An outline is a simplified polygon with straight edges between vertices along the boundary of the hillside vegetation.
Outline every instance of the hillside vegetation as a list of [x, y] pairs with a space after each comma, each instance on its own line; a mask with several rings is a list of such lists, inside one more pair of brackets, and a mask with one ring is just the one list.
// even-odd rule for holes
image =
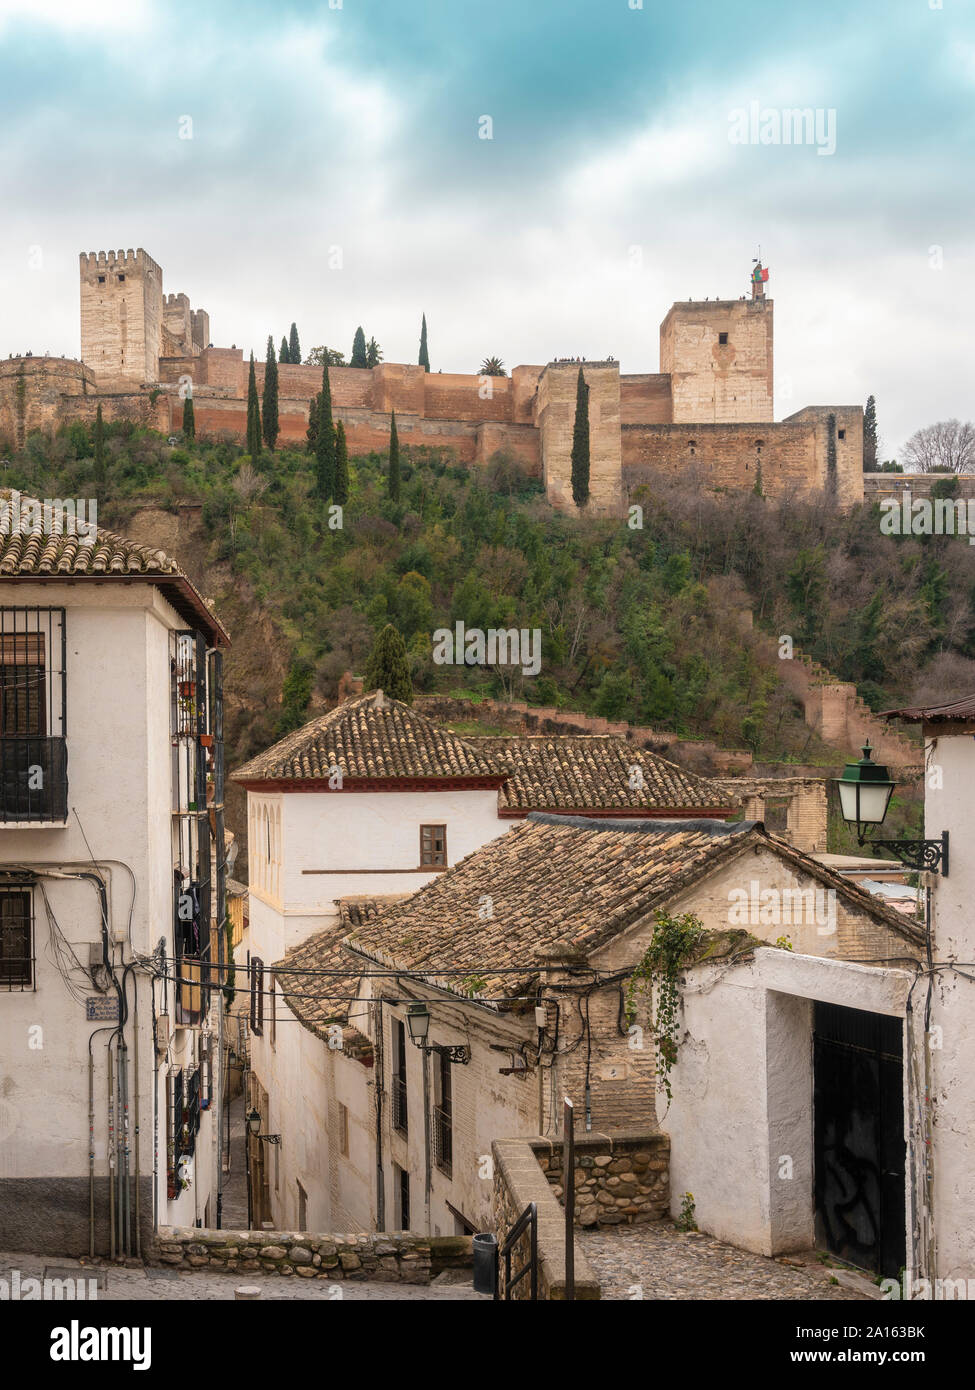
[[[313, 458], [288, 447], [252, 463], [234, 444], [201, 440], [171, 447], [157, 434], [122, 423], [106, 427], [104, 462], [96, 471], [89, 428], [74, 423], [52, 440], [36, 434], [2, 468], [6, 484], [43, 497], [96, 496], [101, 525], [123, 530], [146, 507], [173, 513], [182, 503], [200, 503], [199, 521], [158, 539], [216, 601], [235, 638], [227, 663], [229, 766], [295, 726], [334, 695], [343, 670], [362, 671], [378, 630], [391, 621], [406, 640], [416, 690], [505, 696], [563, 706], [751, 750], [763, 760], [836, 762], [805, 725], [767, 655], [741, 621], [746, 609], [765, 633], [784, 635], [858, 689], [875, 710], [908, 698], [946, 698], [975, 686], [975, 552], [954, 538], [891, 538], [880, 534], [878, 510], [865, 507], [844, 515], [802, 501], [779, 506], [750, 493], [707, 498], [662, 482], [643, 491], [644, 526], [557, 514], [510, 460], [498, 455], [484, 471], [463, 470], [439, 452], [403, 449], [400, 501], [387, 497], [384, 459], [376, 454], [351, 460], [349, 497], [340, 527], [314, 491]], [[540, 674], [433, 664], [431, 634], [462, 619], [468, 628], [539, 628], [544, 646]]]

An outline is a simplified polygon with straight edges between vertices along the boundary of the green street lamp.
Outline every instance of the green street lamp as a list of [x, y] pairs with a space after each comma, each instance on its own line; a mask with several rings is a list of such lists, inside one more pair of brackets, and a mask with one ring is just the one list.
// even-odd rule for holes
[[[887, 766], [873, 762], [870, 741], [863, 748], [863, 759], [847, 764], [841, 777], [834, 780], [839, 796], [843, 820], [856, 827], [858, 845], [863, 846], [867, 841], [867, 831], [870, 826], [883, 824], [896, 783], [890, 778]], [[905, 866], [915, 870], [927, 870], [948, 876], [948, 831], [936, 840], [870, 840], [873, 847], [889, 849]]]
[[449, 1063], [466, 1065], [470, 1062], [471, 1054], [469, 1045], [436, 1045], [427, 1043], [431, 1016], [424, 1002], [410, 1003], [407, 1010], [407, 1024], [411, 1041], [425, 1054], [432, 1053], [445, 1057]]

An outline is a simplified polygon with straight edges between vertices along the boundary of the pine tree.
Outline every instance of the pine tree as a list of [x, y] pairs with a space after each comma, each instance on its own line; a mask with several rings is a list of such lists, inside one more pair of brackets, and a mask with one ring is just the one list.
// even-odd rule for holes
[[290, 353], [287, 338], [282, 337], [278, 355], [279, 364], [286, 364], [290, 363]]
[[104, 484], [106, 471], [105, 464], [104, 431], [104, 426], [101, 403], [97, 406], [94, 428], [94, 477], [98, 484]]
[[364, 691], [382, 690], [387, 697], [411, 704], [413, 697], [413, 689], [405, 643], [399, 631], [391, 624], [387, 624], [379, 635], [367, 663], [363, 685]]
[[250, 357], [248, 393], [246, 446], [247, 452], [255, 463], [259, 460], [262, 452], [262, 437], [259, 400], [256, 382], [254, 356], [252, 351]]
[[589, 499], [590, 459], [589, 389], [580, 366], [577, 382], [577, 393], [571, 457], [571, 475], [573, 498], [577, 506], [582, 507]]
[[363, 329], [360, 325], [355, 332], [349, 366], [356, 368], [364, 368], [368, 366], [366, 342]]
[[430, 369], [430, 364], [428, 351], [427, 334], [427, 327], [425, 313], [422, 318], [420, 345], [418, 362], [428, 373]]
[[383, 359], [383, 352], [375, 337], [371, 337], [367, 345], [366, 354], [366, 363], [367, 367], [372, 368], [379, 364]]
[[336, 504], [343, 506], [347, 505], [349, 493], [349, 465], [347, 439], [343, 422], [339, 420], [336, 425], [336, 458], [335, 481], [333, 496]]
[[317, 450], [317, 441], [319, 394], [312, 397], [309, 406], [309, 421], [306, 433], [306, 447], [308, 453], [315, 454]]
[[183, 402], [182, 425], [182, 432], [185, 437], [190, 440], [195, 439], [195, 419], [194, 404], [192, 395], [187, 395]]
[[266, 364], [264, 382], [262, 414], [263, 414], [263, 437], [269, 448], [273, 453], [279, 432], [278, 383], [278, 370], [273, 340], [269, 334], [267, 342]]
[[389, 449], [388, 484], [388, 496], [395, 502], [400, 501], [400, 472], [398, 436], [395, 418], [395, 410], [391, 416], [391, 425]]
[[877, 430], [876, 403], [874, 395], [869, 395], [864, 413], [863, 430], [863, 471], [872, 472], [877, 470], [878, 435]]
[[322, 387], [318, 402], [317, 423], [316, 452], [317, 465], [316, 469], [318, 496], [325, 502], [332, 496], [335, 478], [335, 435], [332, 412], [328, 366], [327, 361], [323, 366]]
[[295, 323], [293, 322], [290, 329], [289, 348], [289, 361], [291, 364], [300, 365], [302, 361], [298, 332]]

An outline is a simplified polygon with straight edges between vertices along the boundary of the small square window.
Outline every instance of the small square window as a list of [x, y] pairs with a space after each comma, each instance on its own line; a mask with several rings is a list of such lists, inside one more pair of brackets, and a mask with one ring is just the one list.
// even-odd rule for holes
[[727, 345], [728, 343], [729, 336], [728, 332], [719, 332], [719, 345]]
[[104, 284], [106, 279], [105, 275], [99, 275], [98, 278], [98, 284]]
[[119, 274], [118, 276], [118, 280], [120, 283], [125, 281], [126, 277], [125, 274]]
[[840, 440], [844, 440], [846, 436], [846, 429], [838, 429], [838, 437]]
[[446, 825], [423, 825], [420, 829], [420, 839], [421, 867], [425, 868], [446, 867]]

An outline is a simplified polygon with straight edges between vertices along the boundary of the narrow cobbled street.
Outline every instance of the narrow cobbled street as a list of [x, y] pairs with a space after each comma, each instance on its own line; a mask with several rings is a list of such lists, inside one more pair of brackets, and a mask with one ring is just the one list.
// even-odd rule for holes
[[781, 1262], [738, 1249], [699, 1232], [681, 1233], [668, 1221], [579, 1233], [578, 1244], [601, 1283], [603, 1300], [862, 1300], [870, 1296], [862, 1291], [863, 1278], [838, 1269]]

